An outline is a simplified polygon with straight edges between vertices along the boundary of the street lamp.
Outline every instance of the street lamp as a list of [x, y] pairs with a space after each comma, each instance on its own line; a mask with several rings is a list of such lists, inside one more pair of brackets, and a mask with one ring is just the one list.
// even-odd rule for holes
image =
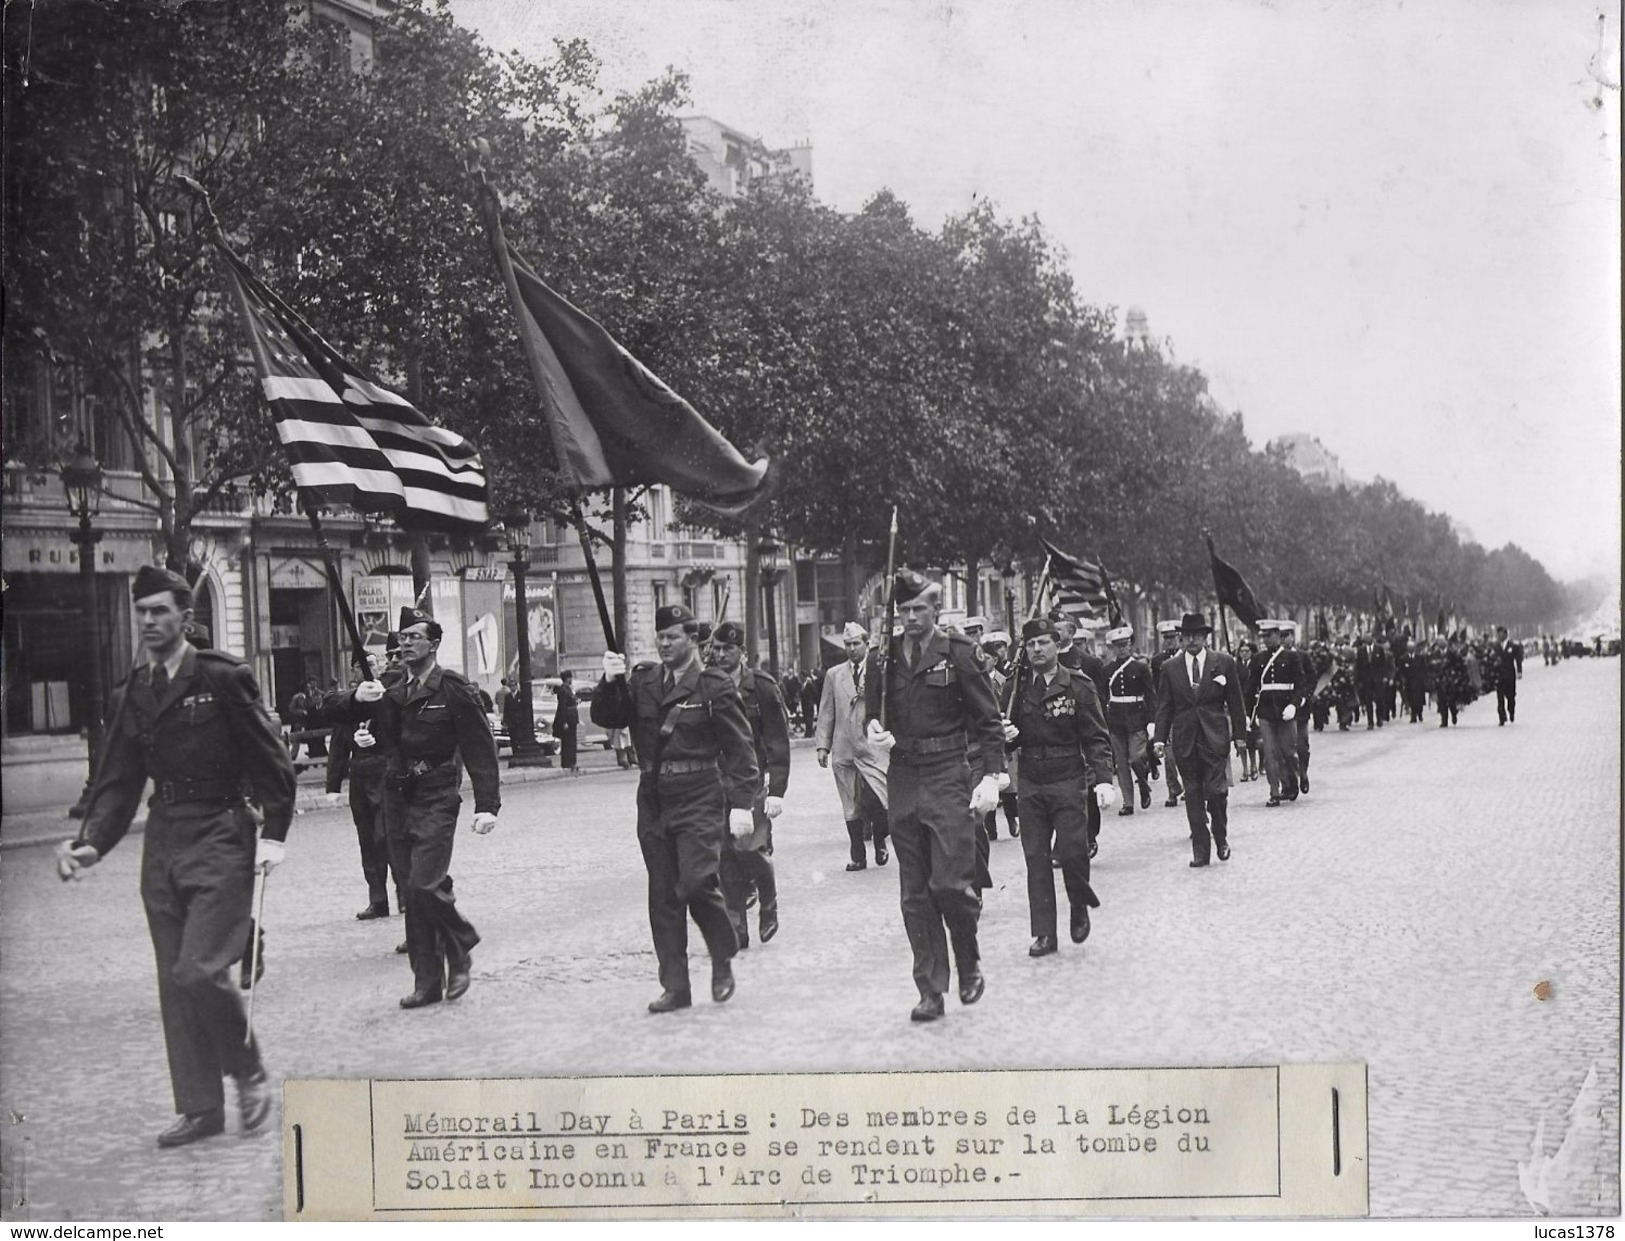
[[1003, 583], [1006, 619], [1006, 630], [1011, 636], [1012, 645], [1018, 644], [1020, 639], [1015, 622], [1015, 585], [1017, 578], [1017, 572], [1013, 559], [1008, 561], [1001, 573]]
[[519, 685], [516, 690], [520, 709], [512, 714], [509, 767], [547, 766], [551, 763], [536, 740], [532, 701], [532, 676], [529, 619], [526, 591], [526, 575], [529, 565], [531, 542], [531, 520], [528, 512], [518, 511], [506, 517], [504, 524], [508, 549], [512, 554], [511, 566], [515, 584], [515, 603]]
[[769, 650], [769, 671], [776, 679], [779, 675], [779, 652], [776, 607], [777, 585], [784, 571], [779, 562], [780, 544], [769, 534], [763, 536], [757, 546], [758, 561], [762, 587], [765, 597]]
[[60, 474], [70, 513], [77, 522], [78, 529], [70, 533], [70, 538], [78, 547], [86, 640], [81, 661], [85, 676], [84, 698], [88, 757], [86, 782], [78, 800], [69, 812], [72, 818], [83, 817], [95, 776], [102, 731], [103, 690], [95, 570], [95, 548], [103, 535], [92, 527], [92, 521], [99, 513], [103, 471], [97, 459], [81, 439], [72, 459], [61, 467]]

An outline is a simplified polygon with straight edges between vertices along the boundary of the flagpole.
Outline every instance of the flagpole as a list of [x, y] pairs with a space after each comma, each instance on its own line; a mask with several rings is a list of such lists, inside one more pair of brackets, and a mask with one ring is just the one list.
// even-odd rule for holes
[[593, 551], [586, 521], [579, 500], [572, 503], [572, 519], [577, 528], [579, 540], [583, 551], [590, 582], [609, 651], [619, 651], [623, 649], [616, 635], [601, 580], [600, 572]]

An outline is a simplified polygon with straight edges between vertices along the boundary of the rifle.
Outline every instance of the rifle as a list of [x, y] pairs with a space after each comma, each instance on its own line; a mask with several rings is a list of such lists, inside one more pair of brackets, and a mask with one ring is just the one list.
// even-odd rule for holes
[[889, 670], [889, 661], [891, 657], [891, 643], [896, 611], [895, 592], [895, 559], [898, 530], [897, 506], [892, 508], [889, 536], [883, 645], [881, 649], [885, 652], [886, 663], [881, 669], [879, 724], [883, 730], [888, 728]]

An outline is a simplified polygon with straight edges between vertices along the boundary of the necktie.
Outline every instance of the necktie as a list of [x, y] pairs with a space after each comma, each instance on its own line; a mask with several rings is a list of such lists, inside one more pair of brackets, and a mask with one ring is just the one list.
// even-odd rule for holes
[[675, 685], [675, 678], [670, 668], [666, 668], [663, 673], [663, 692], [667, 694], [671, 693]]
[[910, 643], [909, 651], [908, 664], [911, 671], [918, 667], [921, 656], [921, 644], [919, 639], [912, 639]]
[[1199, 657], [1195, 656], [1189, 656], [1189, 674], [1191, 683], [1194, 689], [1199, 685], [1200, 671], [1200, 666]]
[[159, 664], [154, 668], [151, 678], [151, 687], [154, 697], [161, 697], [167, 689], [170, 679], [167, 665]]

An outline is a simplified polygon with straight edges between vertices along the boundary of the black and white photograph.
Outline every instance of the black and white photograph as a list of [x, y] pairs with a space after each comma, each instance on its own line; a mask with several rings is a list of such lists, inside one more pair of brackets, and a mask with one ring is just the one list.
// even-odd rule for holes
[[[39, 0], [5, 5], [0, 813], [0, 1218], [10, 1225], [285, 1221], [333, 1166], [305, 1168], [284, 1084], [469, 1081], [530, 1140], [577, 1122], [522, 1112], [518, 1079], [612, 1080], [655, 1101], [673, 1078], [723, 1077], [715, 1113], [666, 1112], [670, 1143], [632, 1141], [629, 1173], [700, 1178], [641, 1198], [534, 1168], [511, 1199], [457, 1198], [508, 1172], [475, 1146], [327, 1219], [840, 1218], [1132, 1218], [1299, 1215], [1183, 1144], [1207, 1106], [1156, 1097], [1058, 1110], [1084, 1158], [973, 1142], [927, 1166], [886, 1135], [834, 1133], [817, 1075], [874, 1075], [955, 1116], [977, 1075], [1070, 1070], [1352, 1072], [1361, 1094], [1331, 1092], [1327, 1154], [1368, 1220], [1600, 1221], [1621, 1215], [1621, 8], [1569, 0]], [[770, 1202], [702, 1195], [708, 1152], [780, 1156], [791, 1138], [859, 1157], [796, 1164]], [[753, 1082], [772, 1079], [808, 1106], [745, 1120]], [[1285, 1202], [1286, 1151], [1253, 1154]], [[377, 1147], [354, 1141], [346, 1167], [376, 1180]], [[1167, 1192], [1113, 1192], [1142, 1172]]]

